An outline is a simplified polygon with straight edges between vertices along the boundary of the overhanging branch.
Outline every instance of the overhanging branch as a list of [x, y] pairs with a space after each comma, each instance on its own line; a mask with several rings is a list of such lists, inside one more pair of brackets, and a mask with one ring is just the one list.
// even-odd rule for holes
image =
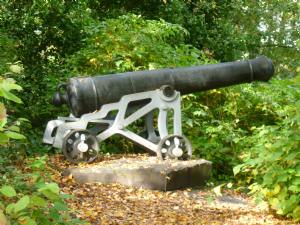
[[295, 48], [292, 46], [279, 45], [273, 44], [268, 44], [264, 45], [251, 45], [249, 46], [263, 47], [274, 47], [289, 48]]
[[258, 45], [251, 44], [250, 46], [253, 46], [261, 48], [262, 47], [266, 47], [264, 48], [271, 47], [276, 47], [289, 49], [293, 49], [295, 51], [300, 52], [300, 49], [299, 51], [296, 47], [292, 46], [281, 45], [273, 44]]

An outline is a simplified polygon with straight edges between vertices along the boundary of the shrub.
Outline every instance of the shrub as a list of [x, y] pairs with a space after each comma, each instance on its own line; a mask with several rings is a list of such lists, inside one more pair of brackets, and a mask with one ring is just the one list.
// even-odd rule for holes
[[59, 194], [59, 186], [55, 183], [51, 182], [50, 172], [46, 170], [46, 156], [41, 157], [31, 158], [27, 160], [29, 164], [25, 169], [30, 169], [34, 171], [27, 174], [22, 174], [19, 170], [14, 167], [6, 165], [5, 167], [0, 167], [1, 176], [0, 177], [1, 183], [6, 185], [1, 185], [0, 190], [0, 196], [2, 200], [0, 203], [0, 220], [1, 224], [29, 224], [27, 225], [41, 224], [45, 225], [50, 224], [88, 224], [88, 222], [82, 221], [69, 215], [69, 211], [67, 206], [62, 199], [67, 198], [75, 198], [74, 196], [63, 194]]
[[277, 214], [292, 217], [294, 221], [300, 221], [300, 182], [299, 178], [300, 174], [299, 146], [300, 138], [300, 134], [299, 130], [300, 126], [300, 75], [293, 80], [286, 79], [277, 81], [276, 85], [272, 86], [272, 90], [277, 97], [283, 101], [281, 103], [274, 101], [273, 104], [278, 106], [278, 110], [274, 112], [277, 119], [276, 124], [256, 127], [252, 127], [253, 135], [244, 139], [246, 149], [243, 157], [243, 163], [234, 167], [234, 172], [241, 184], [243, 182], [250, 185], [251, 193], [255, 195], [257, 202], [264, 200], [268, 203], [271, 208], [275, 209]]

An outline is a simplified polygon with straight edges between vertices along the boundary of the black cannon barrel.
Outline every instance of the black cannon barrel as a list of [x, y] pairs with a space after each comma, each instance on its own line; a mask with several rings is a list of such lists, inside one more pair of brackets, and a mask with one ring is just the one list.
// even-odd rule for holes
[[[249, 83], [253, 81], [268, 81], [274, 73], [274, 67], [271, 60], [264, 56], [261, 56], [255, 59], [236, 62], [231, 62], [216, 64], [178, 68], [171, 69], [171, 68], [146, 71], [141, 71], [90, 77], [90, 76], [70, 78], [66, 84], [61, 84], [57, 86], [56, 92], [53, 97], [53, 104], [59, 108], [63, 103], [67, 105], [71, 113], [76, 117], [80, 117], [81, 115], [99, 110], [102, 105], [117, 102], [125, 95], [159, 89], [162, 85], [169, 85], [182, 94], [186, 94], [223, 87], [245, 83]], [[66, 90], [63, 94], [61, 90], [63, 88]]]

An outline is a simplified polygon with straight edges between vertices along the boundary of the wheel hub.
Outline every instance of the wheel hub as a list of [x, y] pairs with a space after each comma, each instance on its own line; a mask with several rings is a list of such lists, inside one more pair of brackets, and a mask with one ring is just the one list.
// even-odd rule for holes
[[97, 157], [99, 149], [99, 144], [97, 139], [94, 134], [87, 130], [74, 130], [70, 132], [69, 132], [63, 140], [63, 149], [62, 149], [64, 154], [67, 158], [70, 161], [77, 164], [83, 162], [90, 163]]
[[182, 157], [184, 157], [184, 152], [186, 152], [189, 159], [190, 158], [192, 157], [192, 148], [191, 144], [188, 140], [188, 139], [180, 135], [173, 134], [173, 135], [164, 136], [158, 145], [157, 153], [159, 160], [162, 160], [167, 157], [171, 159]]

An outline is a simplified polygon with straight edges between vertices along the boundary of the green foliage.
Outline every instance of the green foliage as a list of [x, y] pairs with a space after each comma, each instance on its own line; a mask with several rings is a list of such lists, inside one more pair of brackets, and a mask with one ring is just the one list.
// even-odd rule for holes
[[295, 70], [299, 64], [299, 49], [295, 43], [299, 38], [298, 26], [300, 5], [298, 1], [277, 1], [271, 0], [267, 1], [263, 0], [257, 1], [231, 1], [227, 0], [215, 1], [209, 1], [205, 0], [197, 1], [192, 1], [174, 0], [170, 1], [152, 0], [148, 1], [126, 0], [112, 0], [103, 2], [95, 1], [89, 1], [88, 5], [91, 16], [98, 20], [103, 20], [103, 18], [114, 18], [124, 14], [133, 13], [141, 16], [146, 19], [155, 20], [163, 19], [168, 22], [175, 24], [179, 24], [190, 32], [191, 36], [186, 36], [185, 43], [192, 45], [199, 49], [204, 51], [215, 59], [222, 61], [233, 61], [244, 58], [246, 54], [250, 58], [254, 58], [260, 55], [265, 55], [274, 60], [277, 66], [278, 76], [295, 76]]
[[[51, 104], [52, 95], [57, 85], [66, 81], [70, 77], [80, 74], [105, 74], [174, 66], [177, 67], [208, 63], [212, 58], [223, 61], [232, 61], [243, 58], [250, 51], [250, 57], [267, 53], [252, 45], [261, 44], [261, 40], [270, 42], [280, 36], [280, 43], [284, 43], [282, 34], [275, 36], [275, 20], [284, 14], [285, 22], [278, 27], [290, 29], [288, 43], [293, 43], [298, 34], [294, 32], [294, 22], [297, 18], [296, 13], [286, 13], [291, 6], [298, 8], [297, 3], [283, 4], [274, 1], [277, 9], [265, 11], [269, 19], [263, 19], [263, 6], [265, 1], [259, 1], [251, 4], [246, 1], [184, 1], [180, 0], [170, 1], [152, 0], [143, 2], [134, 0], [126, 1], [113, 0], [109, 1], [49, 1], [39, 0], [22, 2], [14, 1], [1, 1], [0, 6], [0, 30], [1, 70], [8, 71], [6, 63], [10, 59], [21, 60], [25, 69], [21, 76], [16, 78], [17, 83], [23, 88], [22, 97], [26, 101], [21, 105], [11, 105], [10, 109], [15, 112], [10, 116], [13, 120], [22, 117], [30, 119], [32, 127], [25, 125], [28, 129], [28, 142], [16, 147], [20, 150], [25, 150], [29, 153], [49, 151], [51, 149], [40, 144], [46, 122], [58, 115], [65, 115], [69, 113], [65, 107], [58, 109]], [[275, 60], [277, 65], [285, 66], [288, 61], [293, 62], [293, 68], [297, 60], [289, 60], [286, 54], [297, 48], [280, 48], [286, 50], [283, 57], [278, 56], [280, 51], [265, 55]], [[273, 31], [264, 33], [263, 38], [260, 38], [259, 23], [265, 24], [268, 29], [272, 27]], [[222, 126], [227, 128], [222, 131], [226, 133], [226, 129], [234, 129], [229, 125], [236, 123], [232, 120]], [[189, 116], [187, 120], [190, 125], [193, 118]], [[272, 6], [272, 2], [266, 2], [267, 7]], [[228, 104], [229, 110], [234, 106]], [[217, 149], [214, 154], [218, 154]]]
[[185, 43], [204, 51], [209, 55], [214, 54], [215, 59], [223, 61], [233, 61], [242, 57], [242, 53], [245, 49], [245, 35], [240, 32], [232, 21], [233, 12], [241, 6], [241, 2], [224, 0], [220, 1], [188, 1], [178, 0], [166, 1], [158, 0], [142, 1], [132, 0], [128, 1], [122, 0], [113, 0], [104, 2], [94, 1], [89, 1], [88, 5], [91, 15], [96, 19], [101, 20], [104, 18], [116, 18], [120, 15], [131, 13], [138, 15], [147, 20], [155, 20], [159, 21], [161, 19], [173, 24], [178, 24], [188, 30], [191, 35], [185, 37]]
[[[65, 82], [70, 76], [85, 75], [98, 75], [170, 67], [179, 67], [211, 63], [215, 63], [214, 59], [222, 61], [235, 61], [249, 55], [249, 59], [263, 54], [274, 60], [279, 77], [295, 77], [295, 68], [299, 66], [299, 47], [295, 44], [298, 39], [299, 3], [295, 1], [232, 1], [228, 0], [214, 1], [157, 0], [143, 1], [132, 0], [88, 1], [58, 1], [31, 0], [27, 1], [0, 1], [0, 73], [5, 75], [1, 76], [0, 89], [0, 144], [10, 141], [1, 152], [1, 169], [10, 181], [1, 190], [2, 196], [16, 200], [14, 204], [1, 206], [0, 223], [8, 216], [12, 219], [12, 214], [24, 213], [26, 217], [17, 219], [29, 221], [41, 217], [43, 208], [53, 218], [59, 221], [58, 211], [66, 211], [64, 203], [57, 198], [57, 188], [54, 184], [28, 188], [19, 176], [11, 178], [12, 174], [18, 174], [17, 169], [3, 166], [15, 159], [21, 162], [26, 154], [45, 153], [51, 151], [51, 146], [42, 145], [41, 141], [47, 121], [59, 115], [69, 114], [66, 108], [58, 109], [51, 104], [51, 99], [57, 85]], [[260, 199], [268, 199], [271, 206], [277, 208], [279, 214], [291, 216], [298, 221], [299, 209], [298, 157], [299, 133], [299, 76], [293, 80], [285, 79], [275, 79], [269, 84], [246, 84], [182, 96], [182, 117], [184, 134], [194, 145], [194, 156], [206, 158], [214, 163], [213, 179], [232, 181], [234, 173], [237, 180], [251, 184], [252, 191]], [[114, 138], [101, 144], [101, 152], [107, 154], [115, 153], [115, 149], [128, 149], [131, 145], [118, 138]], [[41, 169], [46, 165], [39, 158], [31, 169]], [[139, 121], [131, 128], [138, 131], [143, 124], [143, 121]], [[17, 65], [7, 63], [22, 61], [24, 71]], [[26, 129], [28, 140], [19, 132]], [[31, 124], [27, 123], [18, 117], [24, 117], [30, 120]], [[40, 173], [32, 173], [36, 181]], [[47, 208], [50, 201], [54, 204], [52, 208]], [[28, 214], [28, 209], [32, 209], [36, 213]], [[23, 105], [19, 97], [22, 90]], [[219, 193], [221, 188], [216, 188], [214, 192]]]
[[187, 31], [180, 26], [168, 23], [162, 20], [158, 21], [143, 20], [140, 16], [128, 14], [115, 19], [109, 19], [105, 21], [94, 23], [90, 26], [85, 28], [90, 37], [84, 40], [86, 47], [82, 49], [70, 58], [67, 61], [74, 72], [79, 72], [82, 74], [95, 74], [99, 75], [104, 74], [120, 73], [141, 70], [149, 70], [158, 68], [173, 67], [178, 67], [196, 65], [202, 62], [198, 61], [202, 53], [198, 50], [188, 45], [184, 45], [183, 41], [185, 36], [189, 35]]
[[[21, 121], [27, 121], [26, 119], [22, 118], [18, 119], [14, 122], [9, 121], [7, 117], [7, 110], [3, 102], [0, 102], [0, 144], [4, 145], [5, 144], [9, 141], [9, 138], [16, 139], [25, 139], [25, 136], [19, 133], [20, 131], [19, 124], [20, 126]], [[0, 77], [0, 96], [4, 100], [6, 104], [9, 104], [9, 100], [16, 103], [22, 103], [21, 99], [11, 92], [11, 90], [18, 90], [18, 91], [22, 90], [22, 87], [16, 84], [14, 79], [9, 76], [13, 76], [16, 74], [20, 74], [21, 70], [21, 67], [17, 65], [11, 65], [10, 68], [10, 72], [5, 73], [4, 75]]]
[[263, 83], [243, 84], [230, 87], [182, 96], [182, 115], [183, 131], [186, 137], [191, 141], [194, 148], [194, 156], [208, 159], [214, 163], [213, 172], [214, 179], [223, 180], [233, 180], [232, 167], [242, 162], [239, 156], [243, 154], [244, 149], [247, 145], [244, 140], [253, 133], [252, 127], [259, 127], [264, 124], [269, 125], [273, 125], [281, 119], [276, 115], [276, 111], [281, 110], [284, 104], [284, 99], [277, 95], [279, 88], [275, 87], [281, 80], [275, 80], [270, 83]]
[[300, 49], [296, 41], [300, 39], [300, 35], [298, 29], [300, 3], [297, 1], [281, 0], [283, 1], [269, 0], [268, 1], [262, 0], [259, 1], [240, 1], [240, 7], [231, 14], [233, 21], [236, 25], [239, 32], [246, 35], [247, 52], [245, 52], [249, 58], [253, 58], [259, 55], [264, 55], [274, 60], [274, 64], [276, 65], [277, 76], [282, 77], [296, 77], [296, 69], [299, 65]]
[[214, 59], [222, 61], [234, 61], [243, 57], [243, 53], [246, 49], [245, 42], [246, 44], [246, 39], [245, 35], [239, 32], [235, 23], [232, 22], [233, 13], [241, 4], [240, 2], [224, 0], [220, 1], [183, 1], [177, 0], [175, 1], [167, 1], [166, 5], [160, 7], [160, 17], [169, 22], [180, 24], [189, 31], [192, 35], [186, 38], [186, 42], [205, 52], [209, 55], [213, 55]]
[[87, 222], [72, 218], [69, 214], [68, 206], [63, 201], [64, 198], [74, 198], [74, 196], [60, 195], [58, 185], [55, 183], [51, 183], [51, 177], [48, 171], [45, 170], [46, 164], [46, 156], [28, 159], [31, 164], [25, 169], [32, 169], [33, 173], [23, 174], [15, 168], [10, 166], [0, 167], [1, 175], [0, 177], [1, 183], [6, 183], [0, 187], [0, 196], [2, 200], [0, 203], [0, 221], [7, 221], [7, 224], [79, 224], [88, 224]]
[[53, 92], [56, 86], [64, 76], [60, 71], [62, 64], [60, 59], [67, 54], [71, 54], [80, 49], [82, 43], [81, 41], [86, 35], [82, 29], [89, 23], [89, 17], [85, 10], [85, 5], [74, 1], [49, 1], [40, 0], [36, 1], [19, 2], [17, 1], [1, 1], [0, 6], [0, 14], [1, 20], [0, 33], [12, 38], [17, 42], [6, 50], [8, 56], [15, 55], [24, 64], [24, 71], [22, 75], [16, 79], [17, 83], [23, 88], [23, 99], [26, 99], [23, 105], [17, 107], [15, 114], [16, 117], [25, 117], [32, 122], [33, 131], [29, 138], [38, 139], [41, 143], [41, 137], [36, 137], [36, 133], [44, 130], [45, 124], [53, 115], [55, 111], [54, 107], [50, 104]]
[[[250, 184], [251, 193], [255, 194], [257, 201], [266, 200], [270, 206], [277, 210], [277, 214], [292, 217], [294, 221], [299, 221], [300, 184], [299, 180], [300, 172], [299, 147], [300, 135], [299, 131], [300, 121], [300, 112], [299, 108], [300, 102], [300, 83], [298, 82], [300, 75], [293, 80], [277, 80], [276, 85], [273, 85], [271, 90], [274, 94], [272, 95], [278, 100], [282, 100], [281, 104], [276, 106], [275, 115], [278, 118], [276, 124], [269, 126], [252, 127], [253, 135], [244, 139], [245, 146], [243, 158], [243, 163], [234, 167], [234, 173], [239, 181]], [[274, 98], [273, 104], [279, 103]]]
[[8, 35], [2, 33], [1, 35], [0, 33], [0, 74], [4, 74], [9, 68], [9, 63], [11, 62], [15, 62], [16, 60], [17, 51], [16, 46], [17, 45], [16, 41], [11, 38], [8, 37]]

